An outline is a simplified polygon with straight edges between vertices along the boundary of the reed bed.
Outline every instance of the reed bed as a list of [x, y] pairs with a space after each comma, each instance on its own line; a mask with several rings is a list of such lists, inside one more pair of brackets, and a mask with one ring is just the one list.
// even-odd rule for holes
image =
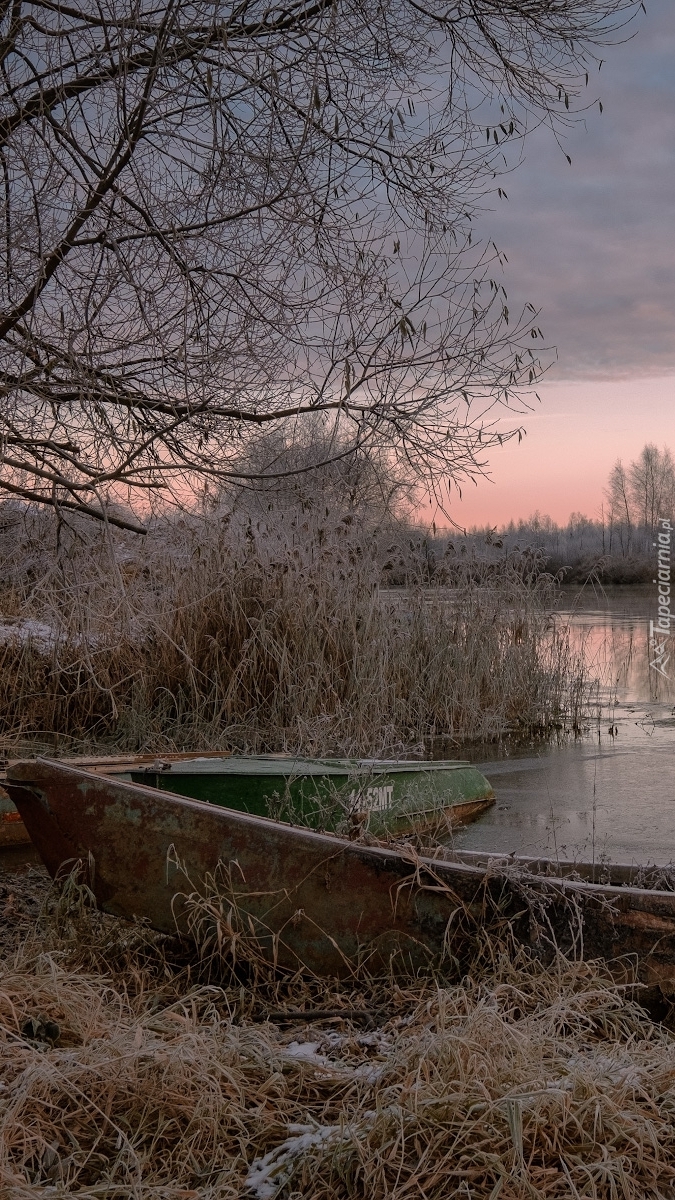
[[[78, 751], [98, 743], [130, 750], [206, 748], [354, 754], [395, 754], [438, 737], [452, 745], [497, 739], [509, 733], [545, 733], [564, 724], [579, 725], [589, 697], [583, 666], [571, 652], [566, 633], [551, 623], [557, 585], [536, 555], [514, 551], [496, 562], [448, 554], [441, 587], [433, 582], [423, 534], [390, 518], [376, 526], [365, 515], [294, 508], [258, 514], [213, 511], [157, 521], [145, 541], [80, 524], [56, 529], [43, 514], [5, 514], [0, 593], [0, 736], [8, 749], [26, 740]], [[386, 586], [398, 570], [406, 587]]]
[[230, 962], [220, 984], [199, 976], [199, 957], [139, 926], [129, 926], [90, 910], [86, 893], [71, 882], [0, 962], [0, 1194], [11, 1200], [115, 1197], [166, 1200], [321, 1200], [471, 1197], [475, 1200], [646, 1200], [671, 1198], [675, 1181], [675, 1038], [635, 1003], [635, 989], [616, 984], [602, 965], [557, 959], [549, 968], [496, 942], [484, 942], [462, 980], [434, 974], [407, 980], [363, 978], [341, 983], [295, 977], [234, 980]]

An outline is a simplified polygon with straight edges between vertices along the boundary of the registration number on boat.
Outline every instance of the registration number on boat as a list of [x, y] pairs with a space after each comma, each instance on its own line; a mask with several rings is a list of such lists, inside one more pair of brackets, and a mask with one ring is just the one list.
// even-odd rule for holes
[[368, 811], [384, 811], [390, 809], [394, 785], [383, 785], [365, 788], [361, 791], [352, 791], [349, 798], [351, 807], [362, 806]]

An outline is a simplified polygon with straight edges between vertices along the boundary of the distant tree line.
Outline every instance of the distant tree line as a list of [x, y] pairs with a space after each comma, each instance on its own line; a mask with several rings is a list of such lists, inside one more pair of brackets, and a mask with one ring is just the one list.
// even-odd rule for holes
[[653, 575], [653, 533], [659, 518], [675, 518], [675, 462], [670, 450], [648, 442], [636, 458], [626, 465], [619, 459], [612, 468], [604, 493], [606, 502], [598, 519], [592, 519], [580, 512], [572, 512], [566, 525], [559, 525], [549, 516], [537, 511], [526, 519], [497, 528], [486, 527], [429, 539], [427, 553], [433, 561], [437, 579], [444, 574], [445, 565], [456, 557], [482, 560], [515, 554], [536, 556], [538, 568], [558, 575], [567, 583], [634, 584], [651, 582]]

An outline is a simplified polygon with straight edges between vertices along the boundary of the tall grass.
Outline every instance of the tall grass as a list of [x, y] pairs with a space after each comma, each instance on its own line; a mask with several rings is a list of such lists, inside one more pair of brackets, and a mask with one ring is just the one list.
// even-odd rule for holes
[[168, 940], [90, 911], [68, 887], [56, 906], [0, 964], [0, 1193], [10, 1200], [62, 1197], [175, 1200], [392, 1200], [468, 1198], [475, 1200], [645, 1200], [671, 1196], [675, 1172], [675, 1039], [634, 1002], [635, 989], [615, 983], [603, 964], [557, 960], [549, 967], [494, 942], [483, 947], [465, 978], [437, 975], [394, 980], [388, 977], [317, 983], [297, 976], [275, 995], [251, 982], [206, 983], [176, 957]]
[[[583, 672], [562, 632], [550, 622], [556, 584], [537, 556], [513, 551], [492, 563], [470, 555], [453, 563], [441, 587], [429, 582], [418, 533], [389, 519], [376, 527], [359, 513], [272, 506], [265, 514], [213, 511], [157, 521], [145, 541], [84, 525], [54, 526], [44, 515], [6, 512], [0, 592], [0, 733], [7, 747], [25, 738], [77, 748], [98, 742], [126, 749], [203, 747], [355, 754], [395, 752], [437, 736], [455, 743], [499, 738], [509, 732], [545, 732], [565, 722], [578, 722], [587, 695]], [[406, 588], [384, 587], [394, 567], [405, 571]]]

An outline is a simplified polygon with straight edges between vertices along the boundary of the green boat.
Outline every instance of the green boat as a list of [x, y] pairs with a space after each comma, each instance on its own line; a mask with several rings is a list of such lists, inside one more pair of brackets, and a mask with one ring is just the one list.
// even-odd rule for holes
[[[72, 759], [70, 765], [124, 781], [143, 784], [168, 792], [257, 816], [269, 817], [287, 823], [356, 836], [367, 832], [377, 837], [397, 837], [425, 831], [453, 829], [477, 817], [495, 801], [489, 781], [467, 761], [307, 759], [276, 755], [240, 756], [195, 752], [165, 755], [160, 759], [147, 755]], [[14, 805], [0, 787], [0, 847], [31, 841]]]
[[116, 775], [122, 779], [247, 813], [314, 828], [346, 833], [356, 830], [375, 834], [400, 836], [437, 826], [455, 827], [482, 813], [495, 799], [488, 780], [467, 761], [406, 761], [334, 759], [307, 759], [262, 755], [256, 756], [205, 757], [152, 763]]

